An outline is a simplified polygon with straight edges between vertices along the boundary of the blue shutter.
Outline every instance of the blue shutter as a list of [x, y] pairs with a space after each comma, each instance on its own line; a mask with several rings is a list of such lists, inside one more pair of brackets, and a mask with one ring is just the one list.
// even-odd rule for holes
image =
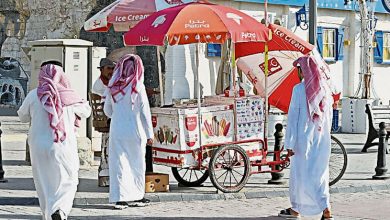
[[376, 63], [383, 63], [383, 31], [378, 31], [375, 34], [376, 44], [377, 44], [375, 49], [374, 47], [374, 59]]
[[321, 27], [317, 27], [317, 48], [318, 52], [322, 55], [321, 56], [323, 55], [323, 28]]
[[342, 28], [336, 30], [337, 37], [336, 40], [336, 60], [343, 60], [344, 54], [343, 55], [344, 43], [344, 29]]

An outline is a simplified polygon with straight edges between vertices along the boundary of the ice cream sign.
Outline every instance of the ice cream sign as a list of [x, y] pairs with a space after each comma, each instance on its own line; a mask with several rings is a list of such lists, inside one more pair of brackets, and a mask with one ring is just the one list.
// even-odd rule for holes
[[194, 147], [195, 145], [198, 140], [198, 133], [196, 130], [198, 126], [197, 116], [187, 116], [185, 119], [185, 126], [187, 131], [185, 133], [185, 140], [188, 147]]
[[191, 116], [193, 117], [186, 117], [185, 120], [185, 125], [187, 130], [190, 131], [194, 131], [196, 129], [197, 125], [197, 117], [195, 116]]
[[145, 19], [150, 15], [146, 14], [139, 14], [135, 15], [131, 14], [129, 15], [125, 15], [121, 16], [119, 15], [115, 16], [114, 22], [127, 22], [140, 21]]
[[304, 52], [308, 49], [306, 47], [297, 41], [291, 36], [287, 34], [281, 30], [276, 28], [273, 32], [275, 35], [281, 38], [291, 45], [299, 51], [303, 53], [306, 53]]

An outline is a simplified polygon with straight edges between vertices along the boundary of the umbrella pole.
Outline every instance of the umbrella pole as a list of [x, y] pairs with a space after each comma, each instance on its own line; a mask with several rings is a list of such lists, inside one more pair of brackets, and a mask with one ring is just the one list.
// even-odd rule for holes
[[237, 90], [236, 73], [237, 69], [236, 68], [235, 51], [235, 45], [232, 41], [231, 46], [232, 44], [231, 53], [232, 61], [233, 83], [233, 88], [234, 96], [236, 99], [237, 95]]
[[195, 49], [196, 57], [195, 55], [197, 69], [196, 73], [197, 79], [197, 97], [198, 115], [198, 125], [199, 135], [199, 139], [200, 147], [202, 143], [201, 140], [201, 98], [200, 85], [199, 62], [199, 43], [196, 43], [196, 47]]
[[158, 45], [157, 48], [157, 58], [158, 68], [159, 80], [160, 100], [160, 105], [161, 107], [164, 106], [164, 101], [165, 103], [164, 96], [164, 86], [166, 85], [163, 85], [163, 80], [161, 64], [160, 53], [160, 49]]
[[[265, 108], [264, 127], [264, 140], [267, 140], [268, 136], [268, 114], [269, 110], [268, 97], [268, 76], [269, 72], [268, 65], [269, 56], [268, 51], [268, 42], [266, 42], [265, 45], [265, 61], [264, 65], [265, 69], [264, 74], [265, 72], [265, 81], [264, 79], [265, 85]], [[268, 149], [267, 143], [266, 146]]]
[[[264, 126], [264, 136], [266, 151], [268, 148], [267, 140], [268, 138], [268, 114], [269, 110], [268, 101], [268, 72], [269, 74], [268, 65], [268, 60], [269, 56], [268, 51], [268, 40], [270, 40], [268, 36], [267, 42], [266, 40], [265, 45], [265, 49], [264, 47], [265, 55], [265, 60], [264, 58], [265, 64], [264, 62], [265, 72], [264, 70], [265, 78], [264, 82], [265, 84], [265, 103]], [[268, 22], [267, 5], [268, 1], [266, 0], [265, 0], [264, 4], [265, 8], [264, 10], [265, 20], [265, 25], [268, 29]]]

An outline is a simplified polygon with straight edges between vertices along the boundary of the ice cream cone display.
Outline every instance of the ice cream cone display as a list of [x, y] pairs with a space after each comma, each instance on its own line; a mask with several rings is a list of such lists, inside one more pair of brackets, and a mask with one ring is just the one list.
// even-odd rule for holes
[[206, 119], [204, 122], [204, 126], [202, 129], [203, 134], [208, 137], [213, 136], [227, 136], [228, 134], [231, 123], [226, 121], [225, 119], [221, 119], [219, 122], [215, 116], [214, 116], [212, 121], [210, 124]]
[[228, 111], [213, 112], [202, 114], [202, 145], [209, 144], [215, 144], [229, 142], [233, 141], [234, 136], [234, 132], [232, 124], [234, 124], [234, 118], [232, 110], [226, 110]]

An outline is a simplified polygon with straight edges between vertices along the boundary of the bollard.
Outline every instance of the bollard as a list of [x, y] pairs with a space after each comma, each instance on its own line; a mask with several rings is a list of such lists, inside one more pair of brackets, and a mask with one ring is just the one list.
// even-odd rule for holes
[[[274, 134], [275, 139], [274, 150], [274, 155], [273, 157], [274, 161], [280, 160], [280, 154], [278, 155], [275, 153], [278, 151], [282, 148], [282, 143], [284, 135], [282, 131], [283, 129], [283, 125], [279, 123], [275, 125], [275, 128], [276, 130]], [[268, 181], [268, 184], [283, 184], [286, 182], [281, 178], [285, 175], [283, 173], [279, 172], [275, 173], [271, 173], [271, 180]], [[280, 165], [276, 165], [275, 168], [275, 169], [280, 170]]]
[[376, 173], [373, 177], [373, 179], [378, 179], [380, 180], [387, 179], [390, 177], [386, 175], [387, 170], [386, 165], [386, 151], [387, 147], [386, 136], [387, 134], [384, 121], [379, 124], [379, 129], [378, 133], [379, 139], [378, 151], [377, 160], [377, 165], [375, 169]]
[[3, 169], [2, 160], [2, 153], [1, 138], [2, 133], [1, 126], [1, 122], [0, 125], [0, 183], [4, 183], [9, 181], [5, 179], [4, 180], [4, 175], [5, 173]]

